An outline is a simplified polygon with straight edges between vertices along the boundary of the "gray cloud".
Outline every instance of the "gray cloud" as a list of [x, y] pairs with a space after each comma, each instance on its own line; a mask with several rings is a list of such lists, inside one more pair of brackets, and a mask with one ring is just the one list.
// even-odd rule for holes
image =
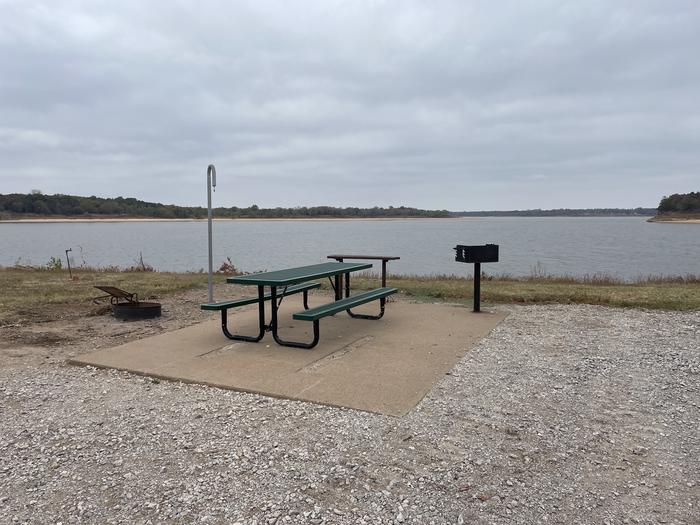
[[694, 1], [542, 1], [490, 2], [440, 1], [292, 2], [58, 2], [0, 1], [0, 193], [29, 191], [126, 196], [179, 204], [203, 204], [206, 165], [215, 162], [220, 180], [215, 202], [224, 205], [408, 205], [431, 208], [488, 209], [656, 205], [662, 194], [697, 190], [700, 155], [699, 70], [696, 55], [700, 45], [700, 4]]

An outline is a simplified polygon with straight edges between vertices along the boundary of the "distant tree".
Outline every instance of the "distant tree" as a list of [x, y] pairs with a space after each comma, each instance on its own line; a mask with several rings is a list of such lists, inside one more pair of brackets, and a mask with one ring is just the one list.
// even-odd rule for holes
[[669, 213], [700, 213], [700, 192], [691, 192], [686, 194], [674, 194], [669, 196], [665, 196], [662, 198], [658, 207], [658, 211], [660, 214]]
[[118, 203], [109, 201], [106, 201], [99, 204], [98, 209], [99, 213], [102, 214], [111, 215], [118, 214], [120, 210]]
[[42, 201], [38, 201], [34, 203], [33, 208], [33, 213], [41, 215], [52, 215], [51, 211], [46, 203]]
[[[207, 211], [202, 207], [183, 207], [142, 201], [132, 198], [117, 197], [113, 198], [103, 198], [95, 196], [85, 197], [65, 195], [44, 195], [40, 193], [0, 195], [0, 212], [15, 214], [31, 214], [72, 216], [91, 215], [118, 215], [138, 217], [185, 218], [206, 217]], [[260, 208], [256, 203], [247, 208], [232, 207], [214, 209], [215, 215], [221, 217], [258, 217], [269, 218], [302, 217], [448, 217], [452, 214], [445, 210], [421, 210], [404, 206], [384, 208], [377, 207], [367, 208], [349, 207], [345, 208], [326, 206], [284, 208]]]

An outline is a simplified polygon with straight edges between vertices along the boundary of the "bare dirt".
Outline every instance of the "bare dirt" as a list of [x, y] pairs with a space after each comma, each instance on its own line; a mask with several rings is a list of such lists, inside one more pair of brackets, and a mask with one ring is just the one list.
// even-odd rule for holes
[[[212, 317], [211, 312], [200, 311], [198, 305], [206, 300], [206, 291], [194, 290], [157, 299], [162, 305], [162, 316], [156, 319], [134, 322], [121, 321], [112, 317], [109, 302], [102, 300], [97, 304], [92, 302], [52, 305], [41, 309], [18, 311], [0, 327], [0, 367], [48, 364], [60, 364], [67, 358], [96, 349], [112, 347], [130, 341], [195, 324]], [[216, 297], [222, 299], [249, 291], [233, 285], [221, 286], [215, 289]]]

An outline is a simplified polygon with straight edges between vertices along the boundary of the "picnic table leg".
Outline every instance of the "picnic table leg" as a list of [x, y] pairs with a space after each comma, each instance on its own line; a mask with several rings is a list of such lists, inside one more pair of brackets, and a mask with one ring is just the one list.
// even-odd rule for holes
[[[336, 300], [342, 299], [343, 295], [343, 286], [345, 289], [346, 297], [350, 296], [349, 295], [349, 272], [345, 274], [341, 274], [338, 276], [339, 280], [339, 292], [337, 295]], [[343, 258], [339, 257], [335, 259], [342, 264]]]
[[[382, 318], [385, 312], [386, 299], [381, 297], [380, 302], [380, 311], [379, 315], [355, 314], [349, 309], [346, 310], [349, 316], [353, 318], [366, 319], [377, 320]], [[345, 277], [346, 297], [350, 297], [350, 275], [348, 272]], [[383, 272], [382, 281], [384, 287], [385, 285], [385, 265], [383, 265]]]
[[221, 318], [222, 330], [225, 336], [229, 339], [250, 342], [258, 342], [264, 337], [265, 329], [266, 329], [265, 322], [264, 293], [264, 286], [258, 286], [259, 330], [259, 334], [256, 336], [250, 336], [234, 334], [230, 333], [227, 326], [227, 310], [225, 309], [221, 310]]
[[277, 295], [277, 286], [271, 286], [271, 321], [270, 328], [274, 339], [279, 345], [297, 348], [309, 349], [315, 347], [319, 341], [319, 320], [313, 321], [313, 327], [314, 339], [309, 343], [282, 340], [278, 335], [278, 307], [276, 299]]
[[341, 299], [342, 297], [342, 288], [341, 275], [339, 274], [335, 276], [335, 299], [336, 301]]
[[383, 297], [379, 299], [380, 303], [380, 311], [379, 315], [356, 314], [351, 311], [351, 309], [347, 309], [346, 311], [350, 317], [354, 318], [363, 319], [377, 320], [382, 318], [385, 312], [386, 298]]

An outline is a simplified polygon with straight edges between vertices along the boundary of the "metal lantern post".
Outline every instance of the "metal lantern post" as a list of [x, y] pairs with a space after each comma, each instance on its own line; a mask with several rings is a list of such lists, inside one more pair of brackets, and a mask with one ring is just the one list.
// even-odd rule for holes
[[216, 187], [216, 170], [214, 165], [210, 164], [207, 169], [207, 195], [208, 217], [208, 297], [208, 301], [213, 303], [213, 266], [212, 243], [212, 189]]
[[72, 280], [72, 272], [70, 263], [70, 259], [68, 253], [72, 251], [72, 248], [70, 248], [65, 250], [66, 257], [69, 274], [70, 279]]

